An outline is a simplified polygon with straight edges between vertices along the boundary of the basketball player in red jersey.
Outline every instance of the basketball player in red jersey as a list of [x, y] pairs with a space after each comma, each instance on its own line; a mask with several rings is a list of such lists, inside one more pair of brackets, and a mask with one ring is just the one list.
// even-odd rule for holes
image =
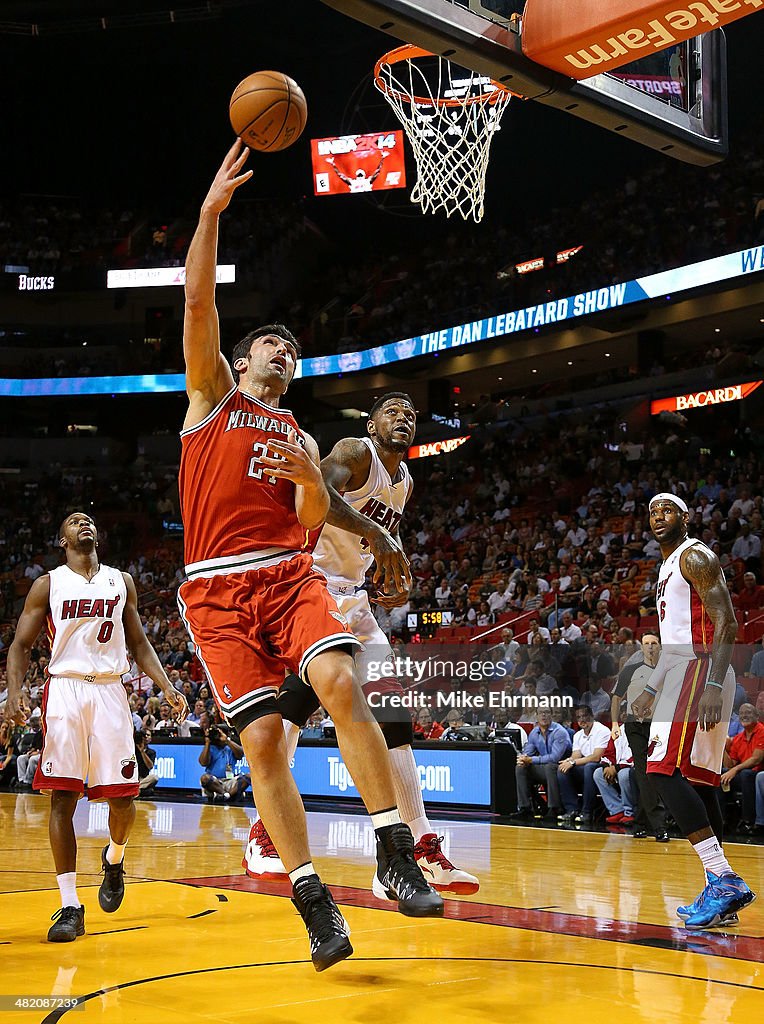
[[243, 169], [248, 152], [237, 139], [220, 168], [205, 199], [187, 258], [184, 348], [189, 405], [181, 437], [180, 493], [185, 535], [186, 580], [179, 589], [178, 603], [224, 716], [238, 731], [251, 771], [255, 802], [293, 884], [294, 902], [308, 929], [314, 966], [321, 971], [353, 953], [344, 920], [311, 863], [304, 810], [289, 767], [276, 695], [287, 668], [309, 683], [335, 723], [343, 759], [370, 813], [377, 837], [377, 880], [405, 915], [441, 916], [443, 901], [425, 881], [414, 858], [412, 831], [400, 821], [384, 738], [366, 703], [354, 673], [351, 651], [359, 646], [327, 589], [325, 578], [313, 569], [307, 534], [324, 523], [330, 500], [321, 475], [317, 444], [279, 404], [295, 372], [298, 344], [287, 328], [271, 325], [252, 332], [234, 346], [232, 368], [221, 353], [215, 291], [218, 221], [235, 191], [252, 176]]
[[84, 911], [76, 892], [76, 841], [72, 817], [87, 778], [89, 799], [108, 800], [110, 844], [102, 850], [103, 881], [98, 896], [100, 907], [108, 913], [118, 910], [124, 895], [124, 852], [135, 817], [134, 799], [139, 789], [131, 715], [121, 677], [129, 668], [128, 647], [143, 672], [162, 689], [164, 696], [181, 721], [188, 712], [186, 700], [172, 685], [144, 633], [137, 609], [137, 596], [132, 576], [99, 562], [97, 528], [89, 515], [77, 511], [63, 520], [58, 537], [67, 563], [38, 578], [29, 591], [8, 656], [8, 696], [5, 716], [20, 725], [26, 721], [27, 710], [21, 692], [33, 645], [47, 619], [51, 640], [51, 657], [44, 691], [42, 719], [44, 742], [34, 782], [35, 789], [51, 790], [50, 837], [62, 904], [48, 933], [48, 941], [67, 942], [85, 934]]
[[664, 802], [702, 862], [708, 884], [692, 904], [676, 908], [689, 930], [737, 924], [737, 912], [755, 900], [755, 895], [730, 866], [722, 848], [723, 819], [717, 796], [736, 683], [735, 673], [730, 664], [738, 626], [719, 559], [703, 542], [688, 537], [689, 510], [682, 499], [670, 493], [655, 494], [649, 504], [650, 526], [660, 546], [663, 558], [656, 593], [662, 648], [661, 656], [644, 691], [631, 706], [636, 718], [644, 719], [655, 701], [648, 752], [648, 769]]
[[[442, 840], [434, 831], [425, 812], [419, 775], [411, 745], [414, 738], [410, 712], [396, 704], [402, 688], [397, 678], [386, 678], [376, 683], [368, 682], [381, 665], [393, 663], [393, 650], [371, 611], [369, 595], [364, 588], [366, 574], [375, 562], [374, 584], [378, 591], [370, 600], [389, 609], [408, 601], [409, 565], [399, 539], [399, 524], [414, 487], [404, 459], [416, 433], [416, 411], [410, 395], [392, 391], [376, 400], [369, 413], [366, 438], [347, 437], [339, 441], [320, 465], [330, 498], [330, 510], [313, 552], [314, 566], [327, 578], [329, 590], [363, 649], [353, 655], [364, 690], [382, 729], [389, 753], [398, 806], [415, 839], [415, 857], [427, 881], [437, 890], [473, 895], [480, 888], [477, 878], [452, 864], [442, 851]], [[284, 719], [289, 759], [294, 756], [300, 729], [319, 705], [315, 693], [294, 676], [289, 676], [279, 694], [279, 706]], [[272, 877], [284, 872], [260, 820], [251, 829], [243, 866], [251, 877]], [[398, 589], [398, 581], [405, 581], [406, 589]], [[385, 898], [375, 883], [374, 892]]]

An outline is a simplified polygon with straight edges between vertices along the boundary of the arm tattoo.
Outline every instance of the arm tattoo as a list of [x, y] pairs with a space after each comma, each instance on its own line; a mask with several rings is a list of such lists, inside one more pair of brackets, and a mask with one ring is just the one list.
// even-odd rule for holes
[[710, 679], [719, 683], [723, 682], [732, 657], [733, 645], [737, 636], [738, 626], [725, 579], [717, 556], [704, 548], [693, 546], [683, 554], [680, 565], [682, 573], [701, 599], [704, 609], [714, 624], [714, 637], [711, 655]]
[[348, 438], [338, 442], [330, 454], [321, 463], [322, 474], [330, 497], [330, 506], [326, 522], [361, 537], [366, 536], [370, 529], [370, 520], [350, 506], [343, 498], [340, 490], [355, 490], [362, 486], [368, 478], [370, 463], [370, 450], [360, 439]]

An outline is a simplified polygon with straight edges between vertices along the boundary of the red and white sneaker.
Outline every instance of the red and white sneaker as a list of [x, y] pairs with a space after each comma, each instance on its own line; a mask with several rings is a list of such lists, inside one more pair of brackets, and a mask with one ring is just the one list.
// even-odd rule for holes
[[461, 895], [470, 895], [479, 891], [479, 882], [476, 877], [463, 870], [457, 868], [447, 859], [442, 850], [443, 838], [433, 833], [424, 835], [415, 845], [414, 854], [417, 863], [426, 881], [437, 891], [446, 891]]
[[262, 821], [258, 818], [251, 827], [242, 866], [249, 877], [258, 879], [285, 880], [288, 876], [269, 835]]

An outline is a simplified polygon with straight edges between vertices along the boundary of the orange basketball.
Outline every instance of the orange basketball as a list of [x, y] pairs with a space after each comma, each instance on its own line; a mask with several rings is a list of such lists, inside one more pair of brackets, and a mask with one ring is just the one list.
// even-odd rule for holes
[[232, 95], [229, 106], [230, 121], [235, 132], [248, 147], [263, 152], [274, 152], [287, 148], [299, 138], [304, 129], [307, 118], [307, 103], [302, 90], [293, 79], [282, 73], [274, 71], [260, 71], [249, 76], [239, 83]]

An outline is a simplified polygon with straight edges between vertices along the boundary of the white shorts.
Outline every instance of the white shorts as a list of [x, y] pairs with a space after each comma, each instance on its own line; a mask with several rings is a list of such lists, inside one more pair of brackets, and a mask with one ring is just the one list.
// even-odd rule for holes
[[[354, 660], [360, 681], [364, 686], [369, 680], [369, 662], [385, 663], [394, 656], [389, 641], [374, 617], [367, 592], [363, 590], [355, 592], [350, 588], [340, 588], [329, 581], [328, 585], [329, 591], [336, 602], [340, 612], [347, 621], [351, 631], [364, 646], [354, 653]], [[350, 593], [343, 593], [342, 589], [350, 589]]]
[[733, 705], [736, 683], [734, 669], [729, 668], [723, 685], [721, 721], [710, 731], [703, 731], [698, 726], [698, 703], [703, 692], [710, 665], [710, 658], [687, 657], [681, 654], [669, 653], [664, 648], [659, 663], [650, 679], [651, 686], [664, 680], [653, 713], [648, 750], [648, 773], [671, 775], [678, 769], [685, 778], [694, 783], [718, 786], [722, 771], [723, 757]]
[[43, 746], [33, 785], [35, 789], [66, 790], [83, 793], [86, 780], [88, 799], [96, 799], [135, 796], [139, 789], [139, 784], [133, 736], [133, 724], [124, 687], [120, 680], [103, 682], [87, 682], [77, 678], [51, 677], [45, 685], [42, 708]]

